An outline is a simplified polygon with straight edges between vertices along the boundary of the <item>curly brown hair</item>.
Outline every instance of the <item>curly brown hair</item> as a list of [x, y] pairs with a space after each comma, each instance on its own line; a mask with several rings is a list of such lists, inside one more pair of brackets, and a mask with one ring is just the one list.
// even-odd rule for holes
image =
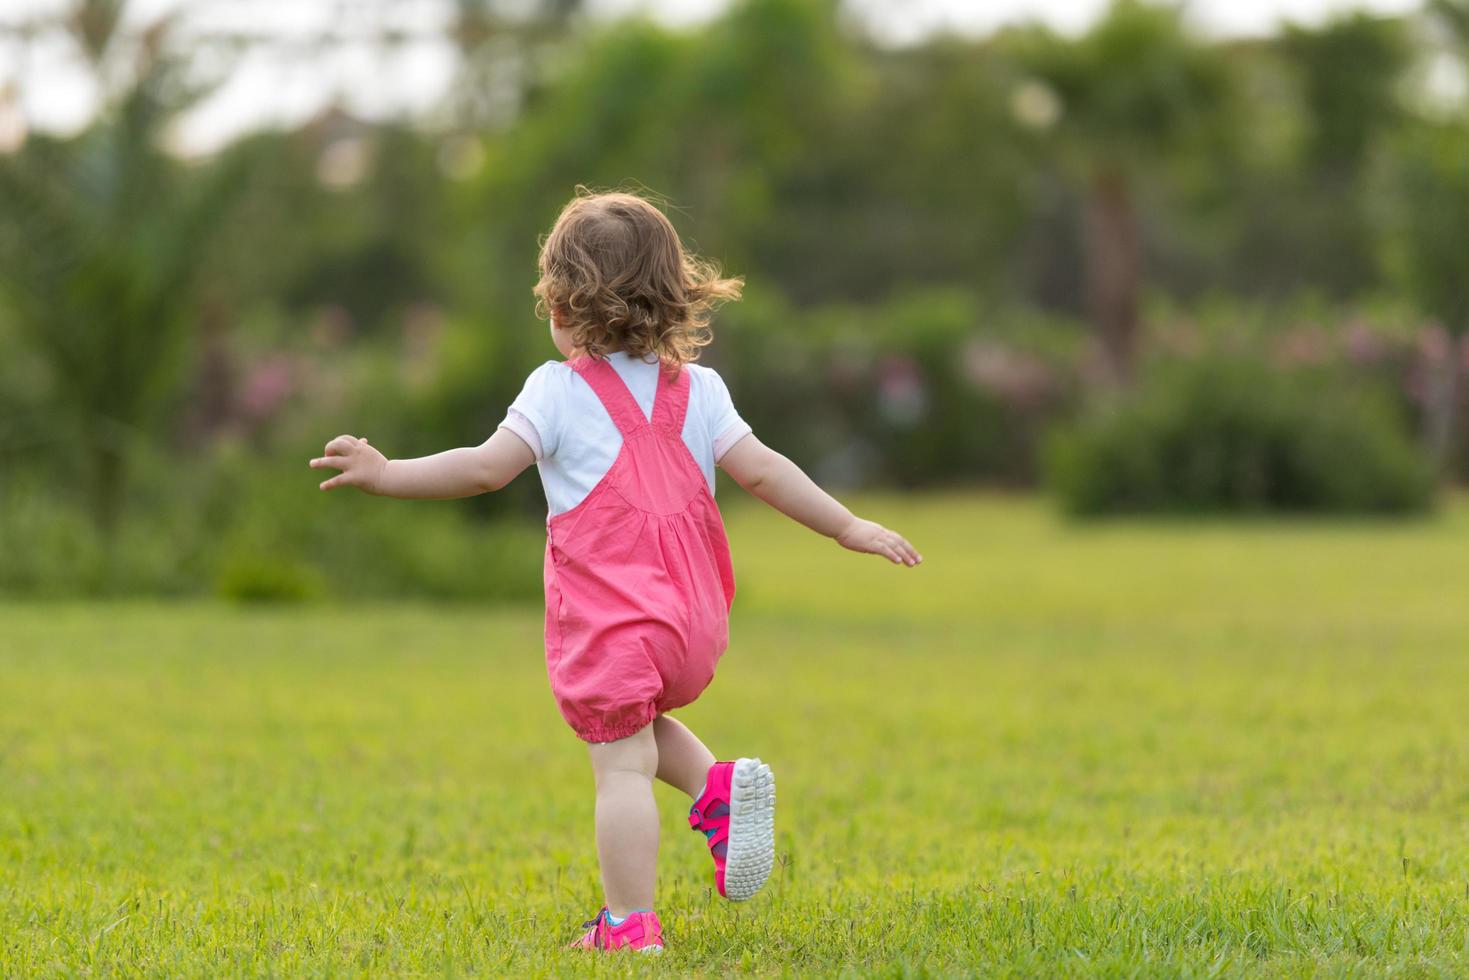
[[559, 326], [571, 329], [574, 345], [596, 359], [618, 349], [635, 356], [655, 355], [666, 364], [677, 366], [696, 360], [700, 349], [711, 341], [709, 320], [716, 305], [740, 298], [743, 279], [723, 277], [716, 265], [686, 251], [674, 227], [663, 212], [646, 199], [633, 193], [594, 193], [578, 187], [577, 196], [566, 205], [543, 244], [539, 257], [540, 279], [534, 289], [539, 317], [554, 315]]

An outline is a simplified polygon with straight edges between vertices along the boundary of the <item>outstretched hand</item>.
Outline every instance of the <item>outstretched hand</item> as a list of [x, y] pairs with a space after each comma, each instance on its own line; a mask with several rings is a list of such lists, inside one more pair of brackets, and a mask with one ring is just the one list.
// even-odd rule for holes
[[321, 490], [330, 490], [343, 486], [355, 486], [369, 493], [376, 492], [387, 462], [386, 457], [369, 443], [367, 439], [342, 434], [326, 444], [323, 457], [310, 459], [310, 468], [332, 468], [341, 471], [320, 484]]
[[851, 522], [836, 538], [840, 545], [856, 552], [880, 555], [895, 563], [912, 567], [922, 562], [922, 557], [907, 540], [897, 533], [874, 522], [854, 517]]

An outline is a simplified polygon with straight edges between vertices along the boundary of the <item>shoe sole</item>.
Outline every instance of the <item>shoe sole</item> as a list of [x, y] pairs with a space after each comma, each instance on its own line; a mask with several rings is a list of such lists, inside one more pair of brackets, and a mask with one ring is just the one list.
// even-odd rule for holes
[[759, 759], [737, 759], [732, 775], [730, 824], [726, 855], [725, 878], [725, 897], [732, 901], [744, 901], [754, 896], [765, 884], [773, 867], [775, 850], [774, 827], [775, 782], [772, 770]]

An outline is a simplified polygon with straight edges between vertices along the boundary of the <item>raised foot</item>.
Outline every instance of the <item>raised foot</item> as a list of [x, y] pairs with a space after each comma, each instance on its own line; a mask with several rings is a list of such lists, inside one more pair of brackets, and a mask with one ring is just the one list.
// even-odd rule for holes
[[726, 897], [733, 901], [744, 901], [754, 896], [766, 883], [774, 865], [775, 849], [774, 821], [775, 781], [772, 769], [758, 758], [736, 760], [731, 780], [730, 823], [724, 880]]

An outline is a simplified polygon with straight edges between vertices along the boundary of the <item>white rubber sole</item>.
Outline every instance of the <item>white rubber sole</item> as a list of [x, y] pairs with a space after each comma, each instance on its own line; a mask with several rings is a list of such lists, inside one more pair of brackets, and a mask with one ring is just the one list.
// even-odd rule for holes
[[727, 843], [725, 877], [725, 895], [731, 901], [744, 901], [754, 896], [765, 884], [773, 868], [775, 853], [774, 820], [775, 782], [772, 770], [759, 759], [740, 758], [736, 761], [732, 776], [730, 829]]

